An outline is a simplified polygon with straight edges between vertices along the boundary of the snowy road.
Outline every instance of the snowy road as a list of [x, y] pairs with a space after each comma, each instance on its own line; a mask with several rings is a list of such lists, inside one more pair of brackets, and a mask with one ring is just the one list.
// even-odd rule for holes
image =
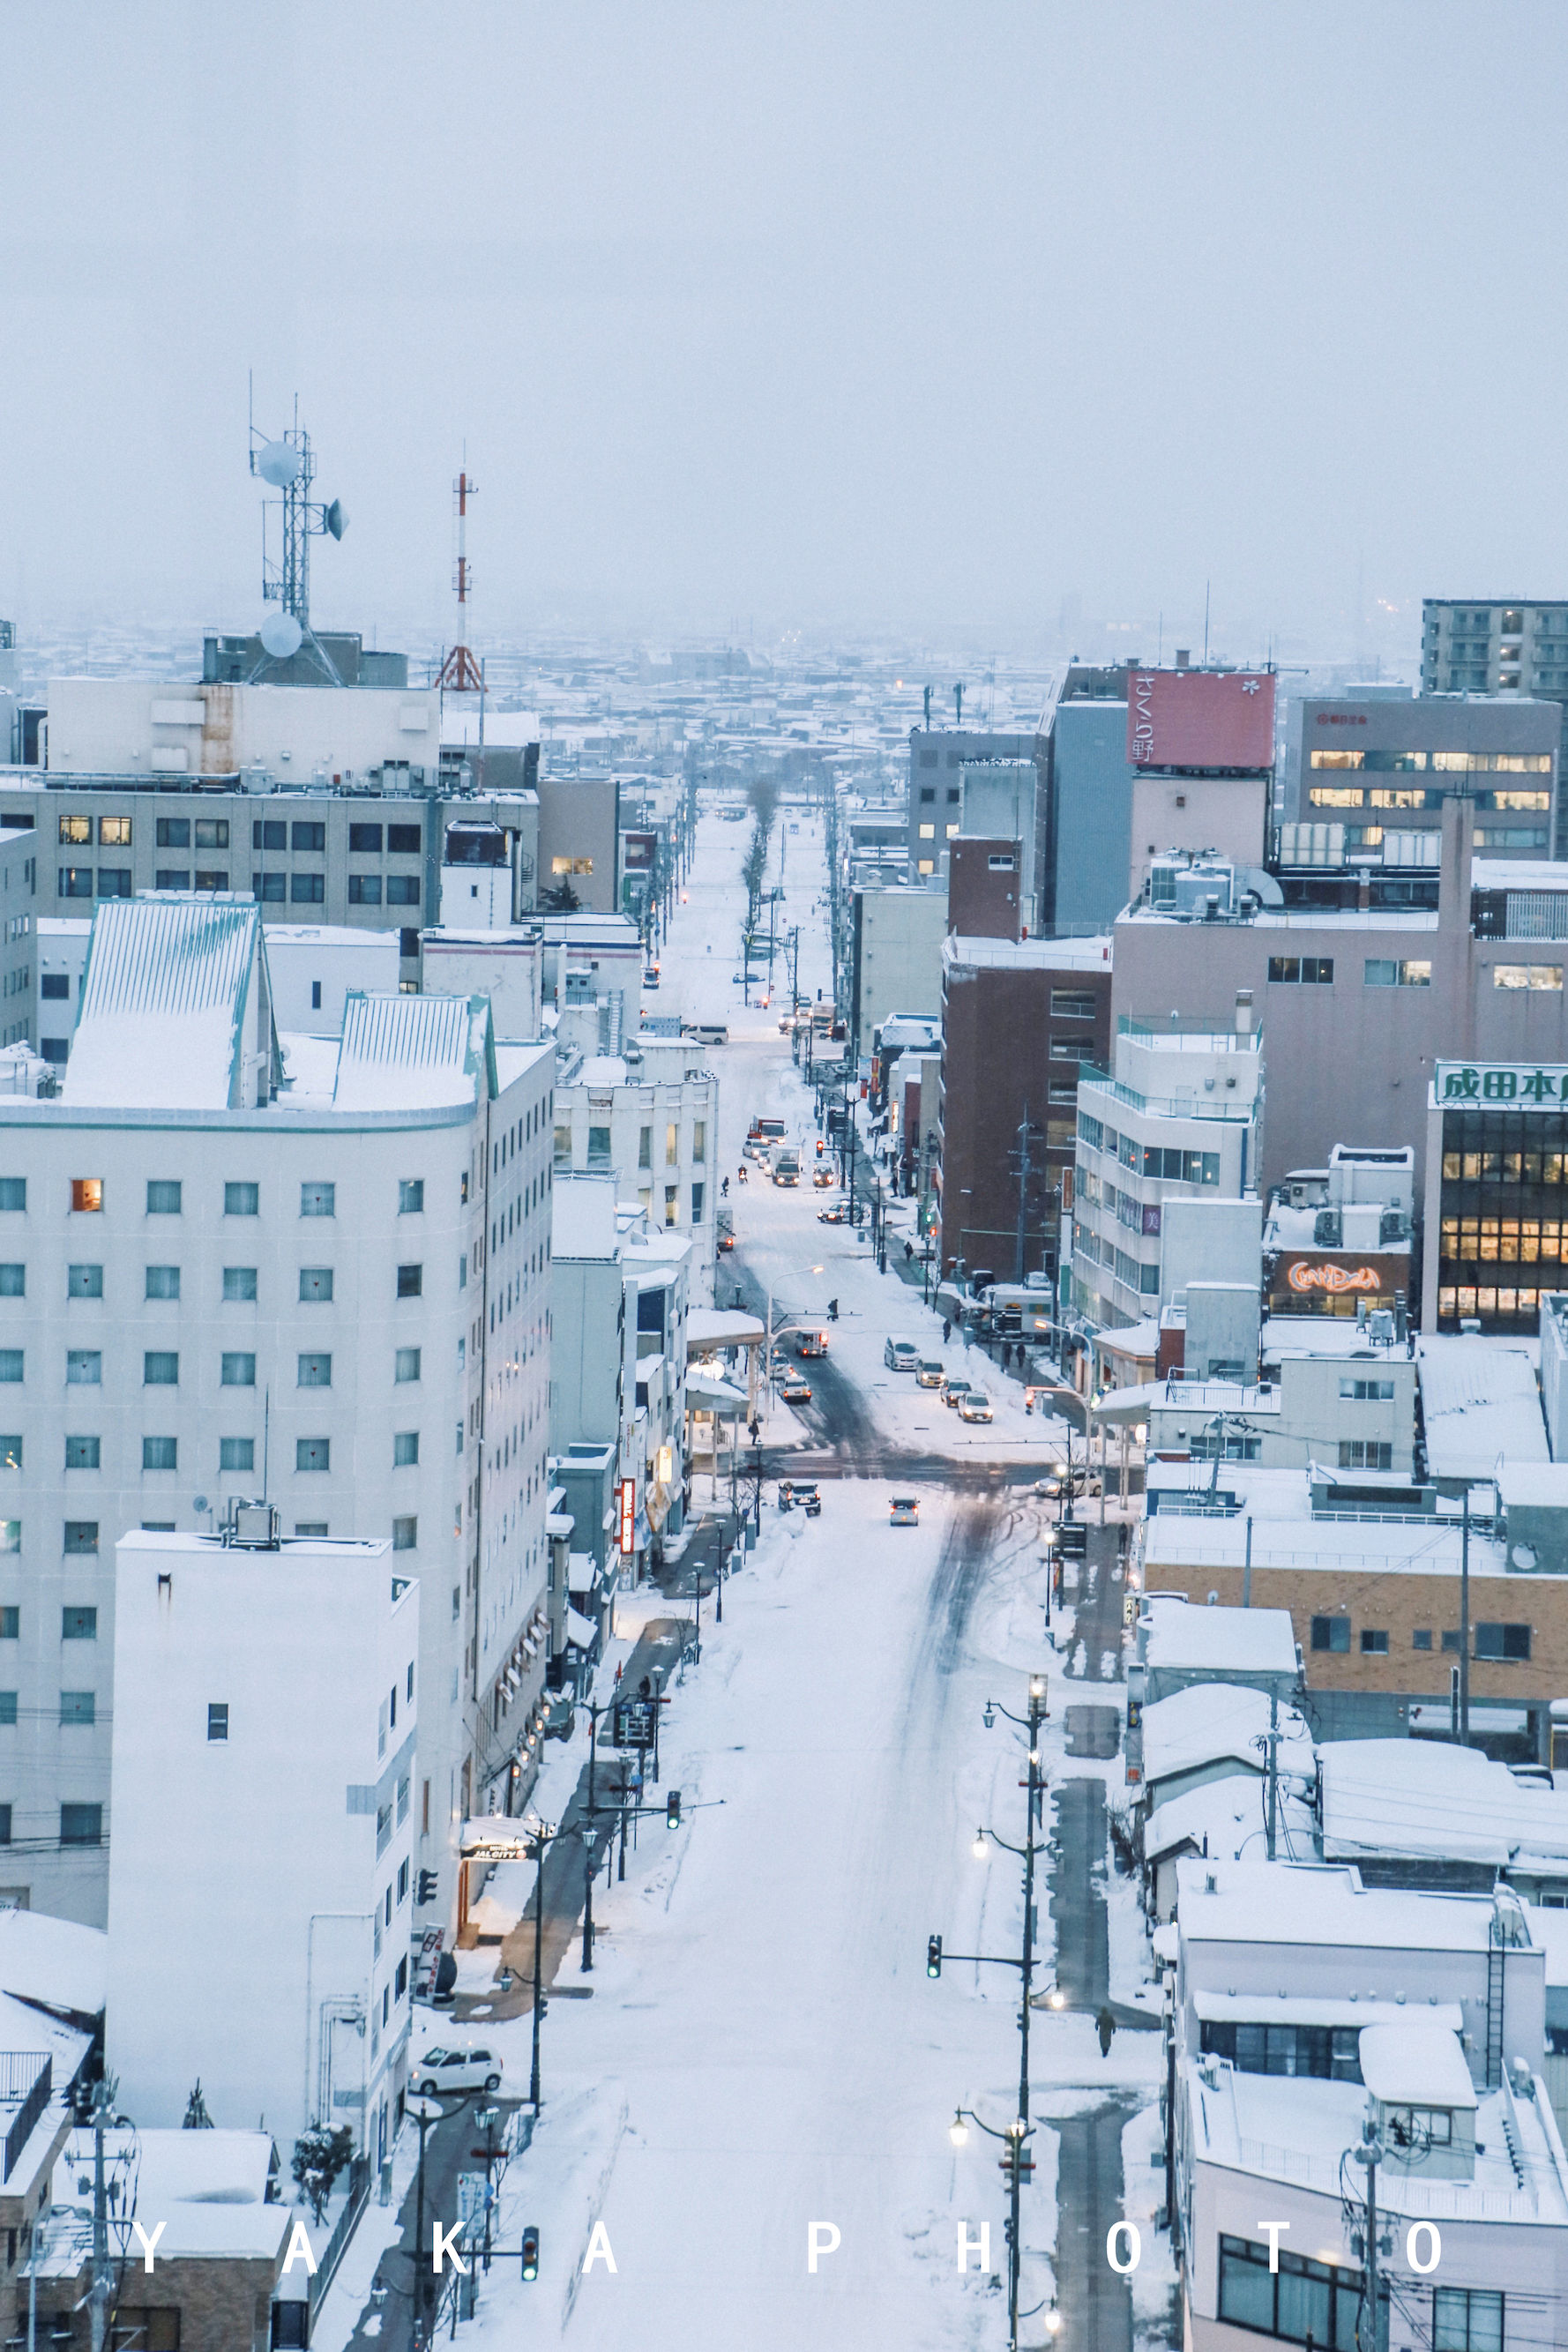
[[[946, 2126], [960, 2105], [1000, 2126], [1017, 2105], [1016, 1980], [1010, 1969], [947, 1961], [935, 1983], [925, 1973], [927, 1937], [941, 1933], [950, 1952], [1016, 1952], [1022, 1929], [1018, 1869], [995, 1847], [983, 1863], [970, 1851], [978, 1822], [1015, 1841], [1024, 1835], [1018, 1736], [981, 1725], [986, 1699], [1021, 1710], [1030, 1671], [1052, 1675], [1044, 1761], [1052, 1785], [1119, 1769], [1064, 1751], [1066, 1701], [1113, 1700], [1097, 1656], [1081, 1683], [1067, 1684], [1044, 1631], [1040, 1506], [988, 1465], [1001, 1460], [1019, 1477], [1059, 1442], [1059, 1427], [1024, 1416], [1015, 1384], [994, 1381], [996, 1423], [974, 1429], [881, 1362], [890, 1332], [942, 1354], [937, 1319], [847, 1232], [816, 1223], [814, 1195], [755, 1182], [731, 1190], [743, 1274], [778, 1315], [842, 1307], [814, 1442], [841, 1449], [818, 1520], [764, 1508], [759, 1549], [727, 1590], [723, 1626], [704, 1626], [702, 1664], [679, 1681], [665, 1727], [663, 1788], [681, 1790], [681, 1827], [645, 1822], [626, 1881], [595, 1895], [599, 1938], [591, 1999], [552, 2001], [545, 2022], [547, 2100], [535, 2144], [508, 2175], [499, 2231], [514, 2260], [493, 2273], [464, 2338], [483, 2350], [564, 2336], [602, 2352], [838, 2352], [898, 2344], [911, 2352], [988, 2351], [1005, 2343], [1004, 2185], [983, 2135], [954, 2151]], [[704, 820], [690, 891], [661, 953], [660, 1011], [729, 1021], [732, 1043], [719, 1050], [721, 1164], [733, 1171], [750, 1116], [773, 1113], [810, 1150], [813, 1108], [770, 1014], [742, 1015], [731, 983], [743, 829]], [[1152, 2094], [1160, 2037], [1122, 2032], [1102, 2059], [1089, 2016], [1040, 2011], [1032, 2028], [1031, 2102], [1040, 2116], [1092, 2116], [1121, 2096], [1131, 2112]], [[1100, 2252], [1078, 2231], [1117, 2189], [1112, 2130], [1070, 2131], [1071, 2161], [1091, 2145], [1100, 2178], [1068, 2182], [1076, 2345], [1125, 2345], [1126, 2295], [1100, 2305]], [[1023, 2199], [1024, 2307], [1038, 2310], [1055, 2293], [1057, 2137], [1040, 2125], [1038, 2183]], [[789, 920], [802, 922], [801, 989], [829, 985], [813, 821], [788, 812]], [[890, 1528], [883, 1464], [925, 1464], [917, 1528]], [[526, 2079], [527, 2019], [495, 2027], [510, 2085]], [[514, 2245], [525, 2220], [542, 2232], [539, 2282], [518, 2281]], [[959, 2269], [958, 2231], [989, 2229], [989, 2268]], [[606, 1683], [638, 1628], [629, 1607], [600, 1675]], [[769, 1443], [803, 1434], [803, 1422], [775, 1408]], [[1053, 1932], [1042, 1904], [1040, 1982], [1051, 1980]], [[567, 1958], [562, 1989], [585, 1985]]]

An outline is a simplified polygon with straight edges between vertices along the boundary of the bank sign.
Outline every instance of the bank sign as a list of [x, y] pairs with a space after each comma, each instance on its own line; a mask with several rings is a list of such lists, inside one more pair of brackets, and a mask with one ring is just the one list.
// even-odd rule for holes
[[1476, 1064], [1440, 1062], [1435, 1066], [1434, 1101], [1438, 1108], [1489, 1107], [1525, 1110], [1568, 1105], [1568, 1066], [1531, 1064]]

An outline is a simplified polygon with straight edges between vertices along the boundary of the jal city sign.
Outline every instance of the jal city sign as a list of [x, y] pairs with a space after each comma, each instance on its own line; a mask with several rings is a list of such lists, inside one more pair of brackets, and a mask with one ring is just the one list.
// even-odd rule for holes
[[1568, 1105], [1568, 1066], [1531, 1064], [1481, 1064], [1438, 1062], [1435, 1066], [1433, 1084], [1434, 1103], [1436, 1108], [1487, 1108], [1525, 1111]]

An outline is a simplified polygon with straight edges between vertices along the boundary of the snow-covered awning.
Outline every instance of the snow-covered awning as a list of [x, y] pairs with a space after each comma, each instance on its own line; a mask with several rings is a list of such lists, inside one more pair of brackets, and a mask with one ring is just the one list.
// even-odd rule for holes
[[573, 1593], [587, 1593], [593, 1591], [598, 1580], [598, 1569], [593, 1554], [575, 1552], [569, 1555], [567, 1569], [567, 1590]]
[[590, 1621], [574, 1609], [569, 1606], [566, 1612], [566, 1632], [568, 1643], [586, 1650], [595, 1639], [597, 1629]]
[[687, 1372], [686, 1395], [689, 1407], [730, 1413], [746, 1412], [748, 1402], [746, 1394], [715, 1373], [693, 1370]]

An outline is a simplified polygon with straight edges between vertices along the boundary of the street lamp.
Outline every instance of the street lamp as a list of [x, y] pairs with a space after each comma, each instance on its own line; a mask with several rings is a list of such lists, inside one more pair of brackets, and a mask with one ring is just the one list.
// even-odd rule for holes
[[954, 2147], [961, 2147], [966, 2144], [968, 2137], [968, 2126], [962, 2109], [956, 2109], [952, 2122], [949, 2128], [950, 2139]]
[[1035, 2161], [1026, 2147], [1033, 2127], [1020, 2116], [1000, 2131], [988, 2125], [973, 2111], [957, 2108], [948, 2134], [954, 2146], [960, 2147], [967, 2137], [966, 2122], [972, 2122], [985, 2135], [1002, 2143], [1005, 2152], [1000, 2163], [1007, 2182], [1010, 2209], [1008, 2230], [1008, 2281], [1009, 2352], [1018, 2352], [1018, 2309], [1021, 2245], [1019, 2199], [1024, 2179], [1032, 2174]]
[[974, 1858], [978, 1861], [984, 1861], [988, 1856], [989, 1850], [984, 1830], [977, 1829], [973, 1849]]
[[483, 2267], [487, 2274], [490, 2267], [491, 2249], [491, 2216], [492, 2212], [491, 2177], [495, 2158], [494, 2132], [500, 2112], [495, 2105], [488, 2105], [476, 2112], [476, 2123], [485, 2133], [485, 2151], [486, 2194], [483, 2256]]
[[416, 2244], [413, 2257], [416, 2284], [416, 2310], [422, 2323], [428, 2312], [429, 2273], [424, 2262], [424, 2238], [426, 2137], [428, 2131], [446, 2117], [447, 2110], [434, 2100], [421, 2096], [408, 2101], [405, 2111], [415, 2117], [419, 2134], [416, 2195]]

